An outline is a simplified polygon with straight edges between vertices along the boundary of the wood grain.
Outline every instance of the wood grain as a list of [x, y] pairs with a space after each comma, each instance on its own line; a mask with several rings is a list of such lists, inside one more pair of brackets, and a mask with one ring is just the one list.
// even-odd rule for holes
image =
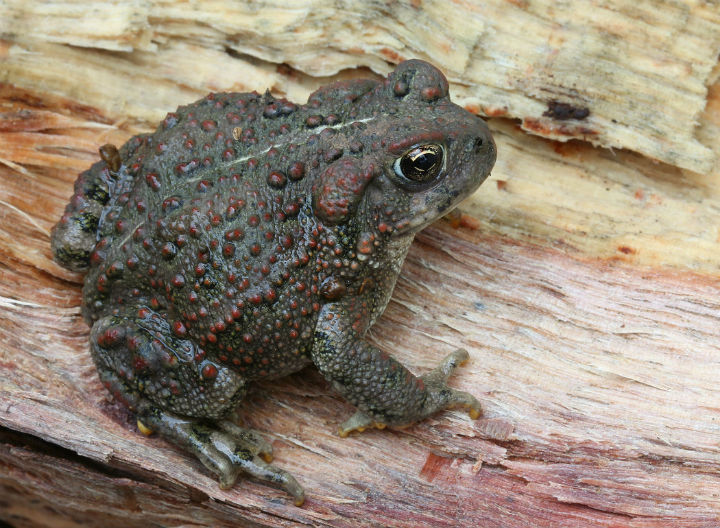
[[[455, 86], [457, 100], [489, 115], [519, 118], [525, 131], [558, 140], [581, 139], [597, 146], [629, 149], [679, 167], [707, 173], [714, 161], [712, 146], [699, 140], [696, 129], [720, 49], [720, 10], [715, 2], [660, 0], [565, 1], [529, 0], [355, 2], [351, 1], [302, 0], [291, 3], [267, 0], [244, 3], [222, 0], [194, 3], [175, 0], [90, 2], [83, 0], [53, 2], [6, 0], [0, 3], [0, 33], [13, 37], [7, 53], [8, 78], [40, 77], [50, 90], [62, 90], [77, 79], [68, 79], [66, 67], [82, 77], [98, 69], [120, 80], [119, 84], [93, 82], [96, 88], [119, 91], [120, 99], [94, 94], [105, 105], [153, 105], [152, 83], [144, 75], [178, 80], [176, 90], [205, 89], [210, 70], [224, 78], [222, 88], [247, 81], [248, 75], [218, 68], [231, 62], [222, 57], [224, 51], [276, 64], [286, 64], [312, 76], [325, 76], [362, 65], [384, 74], [400, 59], [418, 57], [442, 65]], [[123, 74], [153, 63], [140, 78]], [[84, 48], [130, 52], [86, 54]], [[63, 60], [57, 61], [52, 43], [60, 45]], [[262, 75], [273, 77], [272, 67]]]
[[[484, 404], [485, 416], [474, 422], [460, 412], [445, 412], [404, 431], [373, 431], [341, 440], [334, 430], [352, 410], [312, 368], [277, 382], [260, 384], [241, 407], [241, 416], [274, 443], [277, 464], [293, 472], [307, 490], [307, 505], [296, 509], [281, 492], [246, 481], [224, 492], [198, 462], [160, 439], [138, 435], [131, 416], [111, 399], [98, 381], [87, 348], [88, 331], [79, 314], [81, 276], [62, 270], [49, 259], [49, 229], [60, 215], [77, 173], [97, 158], [97, 147], [149, 129], [164, 113], [213, 89], [270, 89], [301, 99], [323, 79], [310, 77], [309, 59], [280, 44], [258, 60], [216, 47], [243, 16], [229, 14], [226, 25], [209, 24], [210, 7], [192, 23], [186, 4], [169, 2], [150, 24], [141, 4], [55, 3], [54, 19], [39, 21], [33, 34], [21, 31], [18, 3], [3, 2], [0, 9], [13, 9], [15, 25], [0, 53], [0, 247], [0, 519], [16, 526], [256, 526], [711, 527], [720, 524], [720, 417], [717, 389], [720, 384], [720, 303], [719, 256], [720, 168], [695, 173], [627, 150], [602, 150], [582, 142], [560, 143], [527, 135], [518, 123], [497, 116], [489, 120], [501, 154], [491, 179], [457, 212], [421, 233], [412, 247], [389, 309], [370, 333], [374, 342], [417, 372], [424, 372], [455, 347], [466, 346], [472, 359], [453, 379], [453, 386], [476, 394]], [[691, 133], [674, 137], [685, 155], [702, 143], [720, 152], [720, 86], [717, 82], [700, 105], [679, 120]], [[377, 50], [354, 56], [331, 46], [315, 63], [388, 67]], [[246, 53], [279, 35], [263, 35], [256, 25], [252, 34], [235, 29], [233, 49]], [[76, 9], [89, 16], [75, 29], [86, 41], [55, 28]], [[251, 20], [283, 21], [262, 1]], [[711, 3], [686, 8], [710, 25]], [[538, 14], [544, 4], [516, 1], [511, 9]], [[672, 52], [683, 60], [698, 50], [687, 50], [680, 35]], [[102, 15], [114, 21], [103, 34], [91, 22]], [[458, 9], [499, 9], [489, 2], [461, 4]], [[349, 16], [332, 5], [322, 11], [332, 20]], [[546, 23], [574, 28], [557, 11]], [[624, 10], [620, 1], [603, 5], [604, 13]], [[661, 108], [671, 95], [648, 101], [649, 108]], [[40, 3], [24, 2], [22, 14], [41, 8]], [[439, 53], [436, 38], [420, 56]], [[705, 25], [710, 44], [717, 31]], [[480, 64], [471, 52], [467, 65]], [[409, 37], [397, 29], [396, 42]], [[298, 67], [277, 66], [275, 59]]]

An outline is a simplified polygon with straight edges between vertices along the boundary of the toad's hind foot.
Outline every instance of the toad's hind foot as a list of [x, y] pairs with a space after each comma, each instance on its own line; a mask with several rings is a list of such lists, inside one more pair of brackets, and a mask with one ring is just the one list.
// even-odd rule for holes
[[220, 420], [215, 424], [191, 420], [166, 413], [156, 412], [142, 417], [142, 423], [156, 431], [168, 439], [194, 453], [203, 464], [218, 477], [220, 487], [224, 489], [232, 488], [241, 472], [250, 477], [284, 490], [293, 496], [295, 504], [300, 507], [304, 501], [304, 491], [292, 475], [268, 463], [272, 460], [272, 447], [260, 434], [253, 430], [243, 428], [227, 420]]

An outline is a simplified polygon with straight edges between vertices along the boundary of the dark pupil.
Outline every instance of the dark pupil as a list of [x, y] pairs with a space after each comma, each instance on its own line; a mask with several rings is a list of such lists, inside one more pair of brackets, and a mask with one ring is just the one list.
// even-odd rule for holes
[[435, 177], [441, 168], [441, 150], [436, 147], [419, 147], [407, 153], [403, 158], [400, 163], [403, 175], [408, 178], [417, 181], [426, 181]]
[[423, 152], [418, 156], [413, 159], [413, 163], [416, 168], [421, 171], [426, 171], [430, 169], [436, 162], [436, 155], [431, 152]]

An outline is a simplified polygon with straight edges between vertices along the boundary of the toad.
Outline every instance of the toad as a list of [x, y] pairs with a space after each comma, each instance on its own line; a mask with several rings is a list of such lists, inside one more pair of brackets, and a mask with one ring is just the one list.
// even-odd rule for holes
[[286, 490], [301, 505], [305, 491], [289, 473], [271, 464], [272, 447], [258, 432], [240, 427], [231, 417], [253, 380], [278, 378], [312, 364], [357, 411], [338, 428], [341, 436], [370, 427], [404, 427], [446, 408], [465, 407], [475, 419], [481, 410], [475, 396], [448, 387], [445, 380], [469, 355], [464, 349], [451, 353], [433, 371], [417, 377], [393, 357], [365, 341], [366, 331], [385, 310], [413, 236], [476, 190], [489, 174], [497, 156], [494, 142], [483, 120], [449, 101], [447, 80], [439, 70], [424, 61], [412, 60], [401, 63], [385, 80], [348, 80], [317, 89], [302, 106], [266, 93], [216, 93], [167, 115], [154, 133], [135, 136], [119, 149], [109, 144], [100, 149], [100, 160], [77, 178], [75, 193], [52, 234], [53, 258], [71, 270], [86, 271], [81, 312], [91, 328], [90, 347], [100, 378], [109, 391], [136, 414], [140, 431], [153, 431], [194, 454], [218, 478], [222, 487], [231, 487], [241, 473]]

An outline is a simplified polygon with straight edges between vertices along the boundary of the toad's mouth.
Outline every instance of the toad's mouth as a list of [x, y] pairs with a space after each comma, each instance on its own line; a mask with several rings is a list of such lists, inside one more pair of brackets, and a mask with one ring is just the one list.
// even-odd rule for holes
[[408, 219], [400, 225], [394, 234], [398, 236], [416, 233], [455, 209], [464, 199], [472, 193], [476, 189], [470, 189], [465, 191], [454, 190], [447, 192], [445, 197], [441, 200], [431, 198], [430, 196], [424, 196], [425, 203], [421, 205], [416, 205], [410, 206], [414, 212], [412, 217]]

